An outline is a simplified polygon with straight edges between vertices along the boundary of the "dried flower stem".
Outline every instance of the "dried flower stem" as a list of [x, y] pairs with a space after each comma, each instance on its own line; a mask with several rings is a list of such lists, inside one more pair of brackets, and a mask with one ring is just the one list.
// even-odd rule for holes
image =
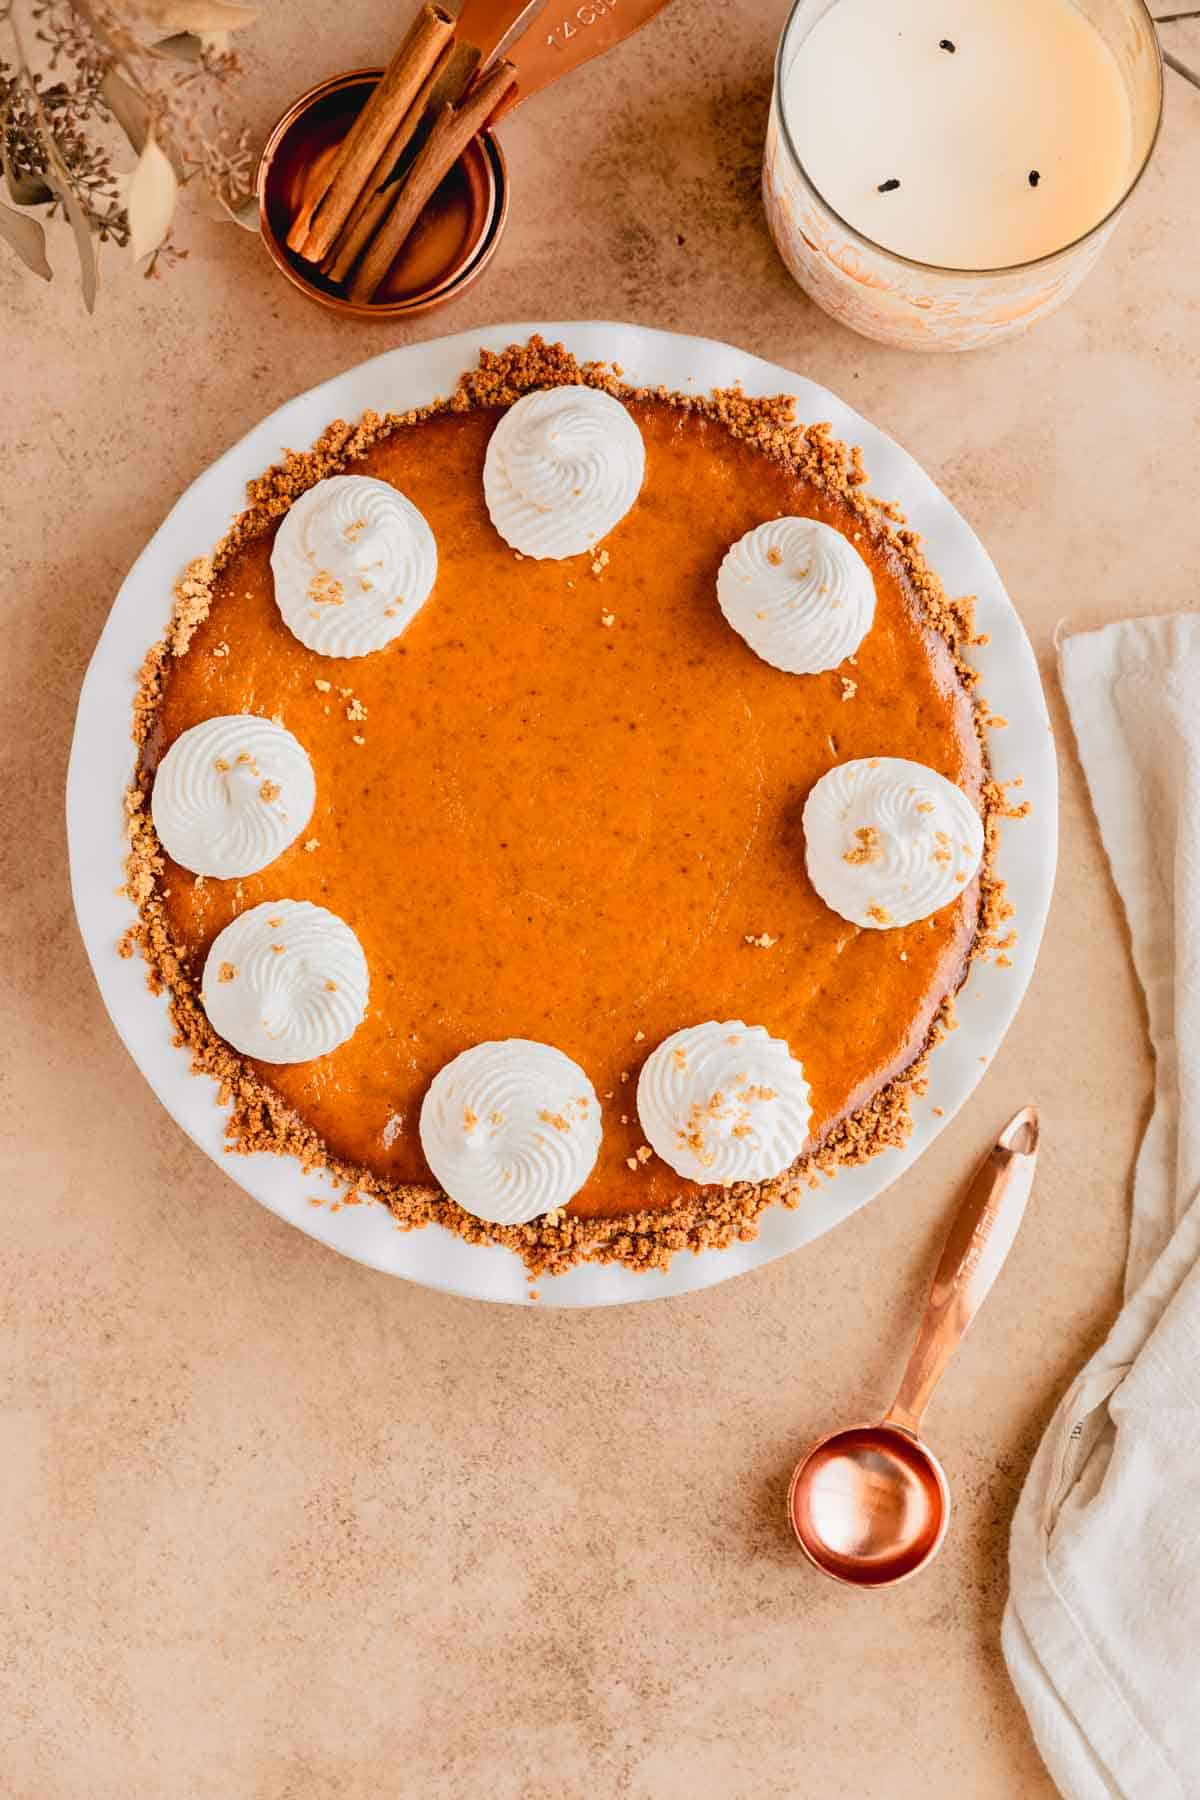
[[[160, 38], [122, 13], [119, 0], [0, 0], [0, 235], [35, 271], [45, 276], [44, 253], [31, 254], [29, 233], [44, 246], [41, 224], [19, 220], [11, 208], [46, 207], [45, 218], [64, 213], [74, 228], [88, 310], [95, 283], [94, 239], [123, 247], [138, 236], [131, 227], [130, 206], [139, 204], [135, 189], [127, 191], [120, 145], [124, 138], [140, 158], [153, 157], [159, 183], [139, 180], [158, 225], [146, 246], [156, 242], [165, 261], [178, 260], [161, 228], [169, 220], [177, 188], [198, 179], [230, 210], [240, 205], [253, 189], [253, 164], [247, 130], [230, 126], [225, 113], [225, 93], [240, 72], [238, 56], [208, 30], [212, 8], [197, 1], [194, 32], [187, 31], [188, 0], [174, 0], [168, 15], [174, 35]], [[155, 18], [155, 0], [142, 0], [138, 17]], [[231, 25], [252, 17], [230, 6]]]

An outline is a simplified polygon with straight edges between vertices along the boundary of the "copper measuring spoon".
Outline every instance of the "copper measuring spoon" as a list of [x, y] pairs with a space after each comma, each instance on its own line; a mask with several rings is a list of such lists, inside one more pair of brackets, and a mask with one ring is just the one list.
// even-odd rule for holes
[[919, 1436], [921, 1420], [949, 1361], [1008, 1256], [1034, 1182], [1040, 1127], [1036, 1108], [1026, 1107], [1010, 1121], [978, 1170], [951, 1227], [928, 1297], [925, 1313], [896, 1400], [879, 1424], [841, 1429], [813, 1443], [794, 1470], [787, 1499], [790, 1522], [805, 1556], [824, 1574], [848, 1584], [878, 1588], [906, 1580], [928, 1564], [940, 1549], [950, 1520], [950, 1491], [941, 1464]]

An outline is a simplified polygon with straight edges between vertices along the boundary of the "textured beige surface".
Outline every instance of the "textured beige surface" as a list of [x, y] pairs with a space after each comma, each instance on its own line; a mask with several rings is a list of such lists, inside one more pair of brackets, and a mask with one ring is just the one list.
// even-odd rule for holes
[[[0, 521], [4, 536], [3, 1180], [7, 1200], [0, 1288], [0, 1531], [6, 1575], [0, 1654], [0, 1791], [16, 1800], [347, 1800], [361, 1796], [909, 1796], [1049, 1793], [997, 1648], [1008, 1515], [1037, 1437], [1066, 1378], [1105, 1331], [1118, 1300], [1129, 1168], [1150, 1087], [1141, 1011], [1076, 762], [1063, 748], [1063, 874], [1038, 976], [994, 1069], [924, 1164], [871, 1209], [803, 1253], [694, 1299], [598, 1315], [518, 1314], [436, 1297], [339, 1260], [266, 1214], [182, 1139], [117, 1043], [94, 990], [69, 910], [60, 800], [76, 689], [116, 584], [181, 487], [270, 407], [403, 335], [327, 319], [283, 284], [252, 238], [195, 221], [188, 262], [155, 286], [111, 265], [97, 318], [85, 320], [65, 279], [46, 290], [0, 259]], [[780, 0], [680, 1], [648, 34], [505, 125], [515, 195], [510, 231], [490, 275], [456, 309], [416, 322], [412, 336], [537, 314], [619, 317], [727, 338], [824, 381], [910, 446], [966, 513], [994, 554], [1049, 672], [1054, 624], [1193, 604], [1199, 262], [1189, 249], [1200, 182], [1200, 98], [1173, 78], [1162, 148], [1105, 263], [1067, 310], [1010, 348], [929, 362], [866, 344], [823, 319], [791, 288], [760, 223], [756, 173]], [[808, 1434], [886, 1403], [959, 1175], [1017, 1103], [1044, 1107], [1044, 1173], [1010, 1266], [937, 1401], [930, 1428], [957, 1495], [950, 1541], [931, 1573], [891, 1595], [864, 1598], [823, 1583], [802, 1565], [781, 1524], [787, 1471]], [[395, 33], [372, 0], [296, 1], [258, 41], [251, 103], [261, 127], [301, 85], [334, 68], [379, 58]], [[1200, 30], [1184, 26], [1171, 39], [1200, 63]]]

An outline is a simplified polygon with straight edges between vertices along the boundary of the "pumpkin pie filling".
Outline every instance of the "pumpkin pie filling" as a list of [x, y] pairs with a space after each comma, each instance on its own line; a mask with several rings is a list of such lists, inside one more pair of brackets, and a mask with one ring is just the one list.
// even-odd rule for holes
[[[749, 1227], [769, 1195], [730, 1196], [689, 1183], [644, 1150], [634, 1095], [643, 1058], [674, 1030], [707, 1019], [743, 1019], [788, 1042], [811, 1087], [813, 1153], [861, 1140], [853, 1122], [914, 1069], [964, 972], [996, 895], [987, 869], [951, 906], [900, 930], [863, 930], [839, 917], [816, 894], [807, 876], [800, 814], [815, 781], [845, 760], [889, 755], [923, 763], [959, 786], [989, 818], [994, 801], [960, 648], [970, 626], [925, 569], [914, 541], [862, 495], [859, 471], [829, 439], [793, 431], [779, 402], [697, 401], [623, 391], [609, 373], [582, 372], [624, 398], [645, 442], [645, 479], [638, 501], [594, 553], [557, 562], [518, 556], [495, 533], [483, 501], [482, 468], [500, 397], [582, 374], [562, 353], [532, 344], [493, 363], [447, 407], [350, 433], [259, 483], [182, 635], [148, 660], [137, 721], [142, 754], [131, 806], [143, 940], [187, 1017], [183, 1034], [199, 1054], [206, 1030], [194, 998], [210, 943], [244, 909], [284, 896], [329, 908], [354, 928], [370, 967], [370, 1007], [353, 1037], [319, 1060], [280, 1067], [225, 1055], [225, 1090], [245, 1087], [233, 1131], [245, 1143], [247, 1117], [294, 1124], [305, 1152], [391, 1201], [403, 1223], [441, 1220], [524, 1248], [532, 1266], [560, 1266], [585, 1253], [656, 1263], [681, 1242], [719, 1242]], [[594, 1171], [562, 1220], [519, 1230], [483, 1228], [433, 1193], [416, 1126], [433, 1075], [471, 1044], [511, 1036], [552, 1043], [586, 1070], [603, 1104], [603, 1141]], [[401, 637], [376, 654], [341, 660], [310, 652], [284, 626], [272, 590], [270, 548], [289, 494], [336, 467], [394, 484], [418, 506], [438, 539], [437, 584]], [[237, 881], [195, 878], [155, 844], [144, 805], [159, 758], [189, 726], [227, 712], [277, 717], [304, 744], [316, 775], [316, 809], [301, 836], [261, 873]], [[790, 514], [819, 519], [851, 538], [875, 578], [876, 619], [855, 656], [831, 673], [796, 677], [762, 663], [724, 621], [714, 591], [726, 549], [761, 521]]]

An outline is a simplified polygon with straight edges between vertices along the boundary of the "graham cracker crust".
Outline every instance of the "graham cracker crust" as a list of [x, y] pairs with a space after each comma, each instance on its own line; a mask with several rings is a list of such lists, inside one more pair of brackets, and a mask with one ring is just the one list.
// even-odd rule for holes
[[[794, 1209], [823, 1177], [904, 1143], [912, 1127], [911, 1100], [926, 1090], [929, 1054], [954, 1025], [954, 994], [947, 994], [924, 1046], [910, 1065], [835, 1129], [819, 1149], [770, 1182], [688, 1191], [671, 1209], [587, 1220], [559, 1211], [522, 1226], [495, 1226], [476, 1219], [435, 1188], [390, 1184], [331, 1155], [321, 1139], [211, 1028], [168, 925], [160, 889], [163, 855], [150, 815], [151, 778], [141, 754], [125, 800], [128, 834], [127, 891], [139, 915], [117, 946], [125, 958], [141, 950], [152, 993], [167, 992], [176, 1046], [190, 1053], [192, 1071], [217, 1081], [219, 1103], [228, 1106], [227, 1149], [233, 1153], [269, 1152], [297, 1157], [305, 1171], [321, 1169], [346, 1188], [334, 1207], [371, 1199], [387, 1206], [402, 1230], [437, 1222], [471, 1243], [504, 1245], [522, 1258], [531, 1276], [562, 1273], [579, 1262], [620, 1263], [639, 1270], [665, 1269], [676, 1251], [720, 1248], [756, 1237], [760, 1214], [777, 1202]], [[750, 399], [735, 388], [698, 396], [628, 386], [618, 365], [577, 362], [563, 346], [535, 338], [495, 354], [485, 351], [449, 397], [403, 414], [366, 413], [355, 425], [335, 420], [307, 452], [288, 452], [282, 462], [248, 484], [248, 505], [210, 557], [192, 562], [179, 581], [168, 631], [143, 659], [133, 709], [132, 734], [140, 754], [151, 730], [171, 660], [185, 655], [196, 628], [210, 610], [214, 578], [237, 547], [270, 527], [307, 488], [342, 470], [390, 431], [437, 414], [511, 403], [529, 390], [583, 382], [627, 401], [652, 398], [707, 417], [811, 483], [839, 498], [900, 561], [927, 624], [944, 640], [971, 703], [986, 772], [988, 731], [1002, 725], [976, 691], [979, 676], [964, 658], [968, 647], [987, 641], [974, 635], [974, 600], [948, 597], [897, 507], [868, 494], [860, 451], [835, 439], [828, 424], [797, 425], [790, 397]], [[966, 964], [992, 952], [1002, 965], [1016, 934], [1003, 931], [1013, 911], [993, 870], [1000, 820], [1025, 816], [1029, 804], [1010, 805], [1005, 787], [988, 777], [981, 792], [985, 838], [977, 930]]]

